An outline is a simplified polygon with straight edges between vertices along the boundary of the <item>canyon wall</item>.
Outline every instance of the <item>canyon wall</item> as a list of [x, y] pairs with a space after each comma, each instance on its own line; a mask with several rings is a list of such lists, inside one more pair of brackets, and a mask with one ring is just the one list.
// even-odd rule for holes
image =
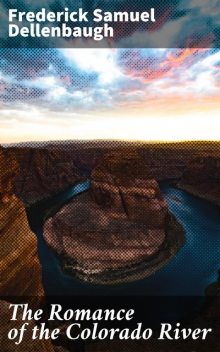
[[[0, 292], [1, 296], [29, 296], [33, 303], [38, 305], [44, 294], [41, 278], [41, 269], [37, 252], [37, 241], [36, 237], [30, 230], [24, 205], [15, 195], [13, 190], [14, 180], [19, 169], [16, 159], [13, 154], [6, 152], [0, 148], [0, 229], [1, 233], [0, 240], [1, 249], [0, 253], [1, 275]], [[37, 299], [32, 296], [40, 297]]]
[[199, 157], [194, 159], [187, 165], [179, 182], [178, 185], [181, 189], [183, 189], [196, 196], [206, 200], [211, 201], [219, 205], [220, 205], [220, 157], [214, 157], [208, 156], [206, 157]]
[[149, 170], [151, 170], [152, 176], [156, 181], [176, 180], [180, 180], [187, 166], [194, 160], [201, 158], [205, 159], [209, 157], [216, 158], [220, 158], [220, 148], [218, 144], [214, 147], [213, 145], [200, 147], [200, 145], [195, 146], [167, 145], [156, 145], [154, 146], [141, 144], [135, 145], [123, 143], [75, 143], [53, 143], [46, 146], [8, 148], [15, 156], [18, 162], [20, 169], [15, 181], [15, 194], [28, 206], [54, 195], [77, 183], [81, 182], [87, 178], [100, 162], [106, 153], [115, 152], [120, 152], [124, 157], [132, 151], [136, 151], [142, 158]]
[[37, 241], [36, 237], [31, 231], [28, 223], [24, 205], [15, 195], [13, 192], [14, 181], [19, 169], [15, 156], [11, 153], [7, 152], [0, 148], [0, 245], [1, 249], [0, 254], [0, 270], [1, 274], [0, 283], [0, 343], [2, 351], [23, 351], [27, 352], [32, 351], [53, 352], [53, 347], [49, 341], [31, 341], [30, 332], [25, 338], [21, 345], [15, 345], [14, 341], [10, 341], [7, 336], [9, 330], [15, 327], [20, 328], [24, 322], [18, 320], [16, 323], [10, 321], [11, 315], [9, 308], [9, 302], [20, 303], [24, 301], [33, 309], [39, 308], [43, 302], [44, 298], [44, 290], [42, 284], [41, 269], [37, 251]]
[[76, 166], [73, 159], [73, 152], [71, 151], [41, 149], [25, 148], [17, 149], [12, 150], [20, 166], [20, 170], [15, 181], [15, 192], [19, 197], [27, 206], [35, 203], [40, 200], [45, 199], [53, 195], [62, 191], [83, 179], [83, 174]]

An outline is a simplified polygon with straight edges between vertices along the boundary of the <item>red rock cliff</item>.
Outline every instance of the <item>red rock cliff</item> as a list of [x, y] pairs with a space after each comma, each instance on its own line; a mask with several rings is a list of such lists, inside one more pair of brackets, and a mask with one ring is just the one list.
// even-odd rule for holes
[[[0, 296], [13, 296], [17, 297], [30, 296], [30, 302], [34, 305], [38, 305], [44, 295], [41, 278], [41, 269], [38, 257], [37, 248], [37, 241], [36, 237], [30, 230], [26, 214], [24, 204], [13, 194], [13, 186], [15, 177], [18, 171], [18, 165], [14, 155], [5, 151], [0, 148], [0, 235], [0, 244], [1, 248], [0, 255], [0, 267], [1, 271], [0, 292]], [[34, 298], [36, 295], [38, 299]]]
[[73, 156], [72, 152], [58, 150], [54, 150], [35, 148], [36, 149], [28, 148], [15, 148], [12, 152], [14, 153], [20, 166], [20, 170], [15, 181], [15, 193], [26, 205], [30, 205], [38, 201], [52, 196], [74, 184], [81, 181], [83, 177], [73, 161]]
[[[0, 148], [0, 245], [1, 249], [0, 254], [0, 270], [1, 274], [0, 285], [0, 340], [1, 350], [9, 352], [15, 351], [22, 352], [36, 351], [49, 352], [53, 352], [54, 350], [50, 341], [32, 341], [31, 336], [31, 326], [21, 345], [15, 345], [14, 341], [8, 340], [8, 334], [9, 330], [15, 327], [19, 329], [23, 325], [23, 321], [18, 319], [14, 324], [10, 321], [11, 317], [11, 312], [9, 309], [9, 302], [19, 303], [24, 301], [34, 310], [38, 308], [42, 304], [44, 297], [44, 292], [42, 284], [41, 269], [37, 251], [37, 242], [36, 237], [30, 230], [24, 206], [22, 202], [13, 193], [14, 180], [18, 171], [18, 165], [14, 154]], [[34, 321], [30, 324], [34, 328]]]

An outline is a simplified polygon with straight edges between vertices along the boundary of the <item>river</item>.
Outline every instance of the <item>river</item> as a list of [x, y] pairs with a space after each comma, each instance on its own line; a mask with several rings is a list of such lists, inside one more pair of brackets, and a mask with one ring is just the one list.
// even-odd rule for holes
[[[112, 287], [99, 286], [83, 283], [78, 280], [63, 273], [60, 269], [57, 257], [47, 246], [43, 238], [43, 232], [40, 219], [42, 215], [41, 210], [36, 215], [36, 208], [29, 209], [29, 216], [32, 227], [38, 238], [38, 242], [39, 254], [43, 272], [43, 281], [46, 293], [49, 295], [147, 295], [154, 296], [158, 295], [165, 296], [200, 296], [204, 295], [205, 289], [208, 285], [217, 279], [217, 272], [220, 267], [220, 216], [219, 208], [213, 204], [199, 199], [166, 183], [162, 183], [161, 189], [167, 201], [170, 210], [184, 227], [186, 234], [186, 240], [185, 244], [179, 251], [175, 257], [164, 267], [151, 276], [139, 281]], [[70, 188], [66, 191], [50, 199], [49, 202], [59, 202], [63, 203], [80, 193], [88, 189], [90, 185], [88, 180], [84, 183]]]

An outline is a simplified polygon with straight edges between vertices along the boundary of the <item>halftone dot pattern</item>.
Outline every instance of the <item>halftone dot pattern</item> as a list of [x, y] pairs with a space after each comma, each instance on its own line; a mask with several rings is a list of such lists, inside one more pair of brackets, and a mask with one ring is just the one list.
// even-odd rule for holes
[[[74, 97], [73, 93], [80, 90], [82, 93], [87, 90], [91, 91], [93, 86], [97, 81], [97, 74], [92, 72], [85, 74], [72, 65], [66, 63], [63, 56], [55, 49], [1, 49], [0, 64], [1, 72], [6, 75], [10, 75], [13, 79], [9, 80], [4, 75], [0, 82], [1, 86], [1, 90], [0, 95], [2, 103], [7, 105], [11, 103], [21, 105], [19, 104], [24, 103], [41, 106], [42, 108], [46, 108], [59, 94], [62, 99], [62, 89], [65, 89], [69, 95], [64, 102], [59, 100], [55, 109], [64, 110], [73, 107], [78, 108], [80, 97]], [[52, 80], [50, 84], [50, 79]]]
[[160, 79], [165, 78], [172, 72], [174, 66], [179, 71], [180, 75], [183, 75], [185, 70], [191, 65], [195, 65], [197, 61], [205, 58], [208, 54], [216, 52], [215, 49], [210, 50], [200, 49], [175, 49], [168, 51], [163, 52], [159, 50], [156, 55], [155, 51], [151, 50], [144, 51], [143, 49], [125, 49], [119, 51], [120, 63], [126, 74], [131, 75], [134, 79], [137, 78], [141, 80], [147, 84], [151, 82], [156, 79]]
[[[62, 1], [57, 1], [51, 0], [46, 3], [42, 2], [34, 3], [26, 0], [18, 1], [5, 1], [1, 10], [2, 36], [0, 42], [0, 47], [9, 48], [35, 48], [42, 47], [40, 48], [91, 47], [144, 48], [159, 48], [163, 47], [170, 48], [176, 47], [181, 48], [202, 48], [219, 47], [219, 24], [218, 19], [220, 10], [217, 1], [213, 1], [209, 4], [203, 1], [189, 2], [187, 3], [182, 0], [166, 0], [161, 1], [153, 0], [139, 0], [134, 2], [126, 0], [114, 1], [85, 1], [77, 0], [73, 2], [68, 0]], [[62, 12], [66, 7], [71, 11], [77, 11], [81, 8], [88, 13], [88, 22], [83, 23], [79, 22], [76, 27], [91, 27], [93, 36], [95, 38], [95, 27], [99, 26], [103, 26], [104, 22], [95, 22], [93, 19], [93, 11], [96, 9], [101, 9], [105, 12], [137, 12], [150, 12], [151, 8], [155, 8], [155, 19], [147, 22], [143, 21], [137, 22], [128, 21], [120, 22], [113, 22], [107, 23], [114, 28], [114, 38], [105, 38], [101, 42], [93, 40], [90, 35], [89, 39], [85, 37], [81, 40], [69, 38], [65, 39], [57, 38], [39, 37], [35, 34], [28, 37], [22, 36], [8, 37], [8, 11], [12, 8], [16, 8], [20, 11], [31, 11], [36, 12], [42, 9], [43, 5], [47, 11]], [[73, 29], [76, 23], [72, 22], [67, 19], [67, 26]], [[51, 24], [59, 27], [60, 23], [45, 22], [45, 26], [51, 27]]]
[[[198, 63], [212, 55], [217, 57], [219, 51], [215, 49], [174, 49], [165, 51], [146, 49], [123, 49], [116, 51], [101, 51], [101, 58], [97, 57], [97, 64], [95, 51], [90, 51], [94, 54], [89, 54], [89, 51], [85, 51], [85, 57], [83, 49], [62, 51], [55, 49], [0, 49], [0, 68], [2, 75], [0, 79], [0, 98], [4, 108], [11, 107], [21, 109], [33, 109], [37, 108], [55, 113], [61, 112], [78, 114], [85, 113], [85, 119], [90, 112], [106, 112], [109, 108], [132, 107], [135, 102], [135, 91], [139, 92], [144, 91], [144, 95], [138, 94], [138, 102], [150, 101], [157, 97], [162, 99], [165, 92], [159, 85], [156, 91], [151, 91], [149, 84], [164, 79], [169, 83], [169, 79], [173, 79], [176, 86], [178, 79], [184, 85], [188, 84], [189, 88], [195, 79], [193, 72], [189, 74], [188, 81], [184, 81], [185, 72]], [[215, 68], [216, 72], [213, 73], [214, 83], [218, 85], [219, 75], [219, 63], [216, 61]], [[176, 87], [178, 95], [182, 94], [180, 89], [181, 85]], [[134, 99], [131, 94], [134, 89]], [[88, 54], [88, 62], [85, 58]], [[101, 63], [99, 68], [99, 58]]]
[[[60, 265], [69, 275], [92, 284], [116, 284], [145, 278], [156, 272], [175, 257], [183, 244], [184, 232], [198, 230], [189, 224], [183, 226], [170, 213], [179, 209], [181, 201], [177, 190], [166, 202], [157, 182], [166, 179], [174, 179], [178, 187], [219, 205], [220, 189], [219, 143], [187, 143], [162, 146], [147, 146], [140, 143], [112, 142], [54, 143], [50, 142], [42, 147], [41, 143], [30, 143], [23, 148], [15, 148], [11, 152], [4, 150], [7, 160], [1, 158], [0, 169], [1, 182], [0, 191], [1, 195], [0, 214], [1, 223], [6, 225], [0, 228], [3, 235], [8, 233], [5, 229], [9, 222], [13, 229], [6, 239], [2, 236], [2, 248], [7, 249], [8, 257], [22, 262], [20, 272], [11, 277], [3, 261], [3, 271], [8, 272], [0, 286], [1, 294], [6, 301], [12, 293], [18, 296], [31, 292], [30, 296], [39, 293], [39, 298], [29, 302], [40, 306], [42, 290], [41, 275], [36, 242], [31, 243], [33, 251], [31, 257], [28, 248], [24, 253], [24, 242], [18, 241], [15, 249], [13, 236], [17, 237], [18, 232], [14, 226], [17, 214], [17, 203], [19, 197], [27, 207], [65, 190], [72, 185], [91, 180], [91, 187], [73, 198], [61, 202], [57, 209], [50, 209], [53, 216], [46, 220], [44, 236], [48, 244], [58, 255]], [[53, 99], [52, 91], [41, 84], [35, 87], [27, 84], [39, 78], [48, 78], [48, 70], [70, 94], [80, 90], [86, 93], [98, 80], [98, 75], [94, 73], [85, 74], [64, 63], [61, 55], [57, 54], [57, 50], [10, 50], [1, 51], [1, 69], [11, 75], [16, 82], [1, 79], [1, 100], [4, 107], [14, 103], [29, 103], [44, 107]], [[169, 65], [162, 67], [155, 57], [147, 57], [137, 50], [123, 50], [120, 58], [124, 72], [132, 77], [143, 80], [147, 83], [159, 73], [164, 77], [171, 69]], [[140, 351], [181, 351], [181, 347], [160, 345], [156, 340], [148, 344], [143, 342], [95, 345], [88, 346], [86, 350], [103, 351], [135, 350]], [[78, 108], [77, 103], [79, 97], [74, 100], [71, 96], [71, 101], [59, 101], [53, 108], [61, 110]], [[185, 52], [180, 50], [170, 54], [170, 61], [177, 62], [184, 57]], [[219, 351], [215, 340], [210, 346], [200, 346], [199, 351]], [[196, 50], [187, 60], [195, 61], [198, 57], [204, 57], [208, 52]], [[204, 248], [192, 248], [192, 257], [195, 251], [201, 253], [201, 263], [203, 259]], [[94, 103], [105, 106], [104, 98], [98, 96]], [[183, 351], [189, 351], [191, 347], [190, 343], [182, 346]], [[30, 231], [28, 226], [23, 233], [28, 238]], [[207, 224], [205, 218], [200, 220], [206, 229]], [[16, 207], [11, 209], [12, 199], [16, 202]], [[26, 86], [20, 85], [19, 81], [26, 81]], [[214, 235], [219, 235], [215, 228]], [[167, 207], [171, 201], [172, 208]], [[181, 276], [181, 266], [178, 270]], [[188, 270], [193, 271], [192, 265]], [[180, 70], [184, 71], [184, 64]]]
[[[44, 229], [45, 238], [49, 245], [64, 256], [64, 267], [83, 280], [90, 282], [102, 284], [113, 284], [131, 281], [147, 276], [163, 265], [176, 251], [181, 244], [182, 238], [173, 241], [172, 249], [167, 245], [162, 256], [159, 251], [165, 240], [165, 236], [173, 238], [173, 233], [166, 234], [166, 223], [168, 215], [166, 204], [162, 198], [158, 186], [141, 160], [137, 155], [128, 151], [125, 153], [111, 153], [104, 157], [103, 165], [97, 165], [91, 175], [91, 188], [61, 209], [57, 216], [48, 220]], [[63, 232], [63, 246], [60, 248], [60, 228]]]
[[[11, 175], [19, 174], [23, 179], [23, 202], [26, 196], [34, 196], [30, 188], [32, 184], [31, 177], [34, 177], [35, 187], [41, 191], [46, 184], [47, 196], [55, 193], [53, 182], [57, 183], [64, 190], [68, 184], [67, 179], [62, 178], [63, 183], [59, 183], [59, 177], [62, 173], [63, 167], [61, 160], [66, 155], [65, 166], [70, 165], [75, 178], [83, 180], [91, 174], [91, 179], [94, 184], [96, 193], [92, 195], [89, 190], [77, 196], [62, 206], [58, 213], [51, 218], [54, 229], [49, 245], [55, 249], [58, 241], [58, 247], [64, 249], [86, 263], [84, 267], [78, 265], [78, 278], [84, 281], [86, 274], [82, 275], [84, 269], [88, 273], [89, 267], [93, 266], [91, 274], [96, 274], [96, 266], [115, 265], [129, 261], [128, 253], [145, 248], [146, 241], [144, 235], [148, 230], [148, 224], [157, 220], [157, 215], [161, 206], [154, 208], [154, 212], [149, 217], [145, 216], [149, 210], [147, 205], [155, 193], [161, 202], [163, 198], [155, 180], [158, 176], [158, 170], [154, 170], [162, 165], [155, 163], [157, 159], [164, 162], [163, 171], [166, 173], [172, 159], [176, 161], [176, 151], [177, 145], [168, 145], [164, 148], [147, 146], [140, 143], [134, 144], [119, 142], [97, 142], [79, 143], [70, 142], [65, 144], [49, 143], [47, 147], [42, 148], [41, 144], [34, 143], [23, 149], [4, 150], [4, 157], [7, 157], [7, 163], [1, 164], [1, 182], [4, 181], [4, 187], [1, 191], [2, 196], [8, 203], [12, 193]], [[218, 198], [219, 176], [219, 143], [188, 143], [178, 147], [178, 156], [183, 160], [183, 155], [187, 155], [189, 162], [184, 161], [182, 166], [178, 165], [178, 170], [183, 168], [180, 187], [185, 188], [184, 181], [195, 185], [195, 179], [201, 178], [203, 182], [198, 182], [200, 187], [205, 181], [206, 193], [206, 199], [209, 195], [207, 186], [210, 185], [210, 192], [215, 191]], [[200, 346], [201, 343], [185, 342], [180, 345], [175, 342], [172, 344], [168, 341], [162, 343], [152, 338], [152, 341], [128, 342], [99, 342], [89, 345], [85, 345], [86, 350], [91, 351], [134, 350], [143, 351], [147, 348], [151, 351], [178, 351]], [[30, 259], [30, 267], [22, 265], [19, 280], [22, 276], [21, 286], [26, 288], [25, 292], [37, 289], [36, 277], [41, 278], [39, 270], [32, 270], [32, 277], [29, 272], [31, 265], [38, 259], [35, 251], [36, 258]], [[217, 352], [218, 344], [218, 328], [209, 343], [204, 342], [202, 347], [205, 352], [209, 351], [211, 346]], [[10, 299], [8, 288], [16, 281], [16, 276], [1, 286], [1, 294], [4, 300]], [[113, 280], [126, 280], [131, 273], [125, 265], [124, 271], [113, 277]], [[218, 327], [219, 321], [217, 306], [210, 314], [209, 324], [214, 323]], [[78, 264], [64, 258], [60, 252], [61, 263], [71, 267], [70, 274], [77, 275], [72, 268]], [[168, 227], [174, 231], [177, 240], [183, 231], [175, 221]], [[23, 265], [24, 263], [23, 246], [21, 241], [16, 253], [17, 261], [21, 255]], [[163, 237], [157, 231], [152, 233], [154, 242], [159, 244]], [[129, 216], [137, 217], [132, 228], [126, 226]], [[172, 205], [178, 209], [180, 205], [178, 191]], [[120, 247], [116, 257], [112, 255], [110, 250], [113, 246]], [[142, 278], [142, 271], [136, 266], [135, 279]], [[137, 195], [136, 203], [129, 202], [126, 197]], [[191, 254], [198, 252], [204, 253], [204, 248], [193, 248]], [[40, 305], [36, 298], [30, 297], [30, 304]], [[68, 236], [72, 236], [75, 230], [76, 235], [72, 243], [68, 241]], [[113, 237], [116, 228], [117, 234], [121, 228], [125, 233]], [[116, 196], [119, 188], [121, 193], [120, 204]], [[14, 293], [19, 296], [19, 285], [15, 286]], [[117, 221], [123, 221], [124, 217], [124, 227], [117, 226]], [[121, 236], [125, 237], [127, 244], [125, 249]], [[194, 231], [193, 227], [184, 228], [184, 231]], [[139, 178], [139, 184], [134, 187], [133, 182]], [[6, 221], [9, 213], [1, 214]], [[22, 172], [17, 170], [17, 162], [21, 166]], [[148, 192], [152, 186], [155, 192]], [[101, 280], [105, 281], [105, 276], [101, 275]], [[130, 213], [125, 210], [131, 206]], [[90, 213], [95, 207], [96, 213]], [[76, 222], [70, 231], [68, 224], [72, 226]], [[108, 216], [109, 210], [114, 215]], [[24, 234], [29, 235], [29, 229]], [[6, 327], [3, 319], [2, 326]], [[9, 171], [5, 171], [6, 164]], [[189, 270], [194, 271], [192, 265]], [[7, 343], [3, 339], [3, 346]], [[66, 218], [61, 219], [64, 213]], [[112, 279], [108, 273], [107, 278]], [[60, 233], [65, 236], [60, 238]], [[33, 176], [37, 172], [38, 177]], [[12, 226], [15, 220], [11, 220]], [[135, 232], [136, 238], [132, 238]], [[207, 242], [207, 250], [210, 248]], [[8, 243], [4, 241], [3, 246]], [[167, 159], [169, 155], [169, 164]], [[204, 218], [204, 227], [206, 223]]]

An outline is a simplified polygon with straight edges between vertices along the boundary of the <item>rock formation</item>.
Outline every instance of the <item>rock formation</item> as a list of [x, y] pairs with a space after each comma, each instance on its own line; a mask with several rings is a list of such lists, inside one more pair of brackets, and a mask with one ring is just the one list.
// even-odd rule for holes
[[34, 322], [32, 322], [28, 332], [25, 337], [22, 343], [18, 345], [8, 339], [8, 333], [11, 328], [19, 328], [25, 323], [19, 319], [15, 322], [10, 321], [11, 317], [11, 313], [9, 309], [9, 302], [19, 303], [24, 301], [33, 309], [39, 308], [43, 301], [44, 296], [44, 292], [42, 284], [41, 269], [37, 252], [37, 243], [36, 236], [30, 231], [24, 206], [20, 200], [14, 195], [13, 190], [14, 180], [18, 171], [18, 165], [14, 154], [0, 148], [0, 245], [1, 249], [0, 254], [0, 270], [1, 274], [0, 285], [0, 341], [1, 351], [13, 352], [16, 351], [32, 351], [53, 352], [54, 350], [50, 341], [32, 341], [31, 336], [31, 326], [34, 327]]
[[179, 183], [178, 184], [179, 187], [198, 197], [208, 200], [220, 205], [220, 157], [214, 157], [208, 156], [210, 157], [200, 157], [192, 160], [185, 169], [185, 170]]
[[50, 145], [37, 144], [34, 146], [6, 148], [14, 153], [20, 166], [20, 170], [15, 182], [15, 193], [27, 206], [52, 196], [85, 179], [99, 163], [105, 154], [117, 149], [124, 155], [130, 152], [131, 148], [139, 153], [152, 173], [153, 178], [158, 181], [180, 179], [186, 166], [193, 159], [203, 156], [215, 157], [217, 154], [220, 155], [218, 143], [215, 147], [206, 145], [202, 148], [198, 146], [187, 147], [183, 145], [144, 145], [146, 144], [131, 145], [119, 143], [104, 144], [100, 142], [72, 143], [58, 143], [48, 144]]
[[41, 301], [44, 294], [41, 278], [41, 269], [37, 252], [37, 241], [36, 237], [30, 230], [24, 206], [20, 200], [13, 194], [13, 186], [15, 177], [18, 171], [18, 166], [15, 158], [13, 154], [0, 149], [0, 235], [0, 269], [1, 273], [0, 288], [0, 295], [7, 300], [14, 299], [18, 299], [27, 296], [27, 299], [33, 307], [38, 306]]
[[131, 281], [143, 278], [151, 274], [165, 264], [177, 251], [183, 243], [183, 233], [182, 229], [168, 212], [167, 205], [160, 192], [158, 185], [138, 154], [132, 152], [125, 154], [116, 152], [106, 153], [100, 163], [93, 171], [91, 177], [91, 189], [76, 197], [62, 208], [56, 215], [48, 220], [44, 227], [44, 236], [48, 245], [56, 251], [61, 259], [63, 268], [82, 280], [95, 283], [108, 284], [113, 284]]
[[15, 193], [26, 205], [30, 205], [38, 201], [52, 196], [62, 191], [83, 179], [83, 177], [79, 170], [76, 166], [73, 159], [73, 153], [70, 151], [54, 150], [35, 148], [17, 148], [12, 151], [15, 155], [20, 165], [20, 171], [15, 181]]

